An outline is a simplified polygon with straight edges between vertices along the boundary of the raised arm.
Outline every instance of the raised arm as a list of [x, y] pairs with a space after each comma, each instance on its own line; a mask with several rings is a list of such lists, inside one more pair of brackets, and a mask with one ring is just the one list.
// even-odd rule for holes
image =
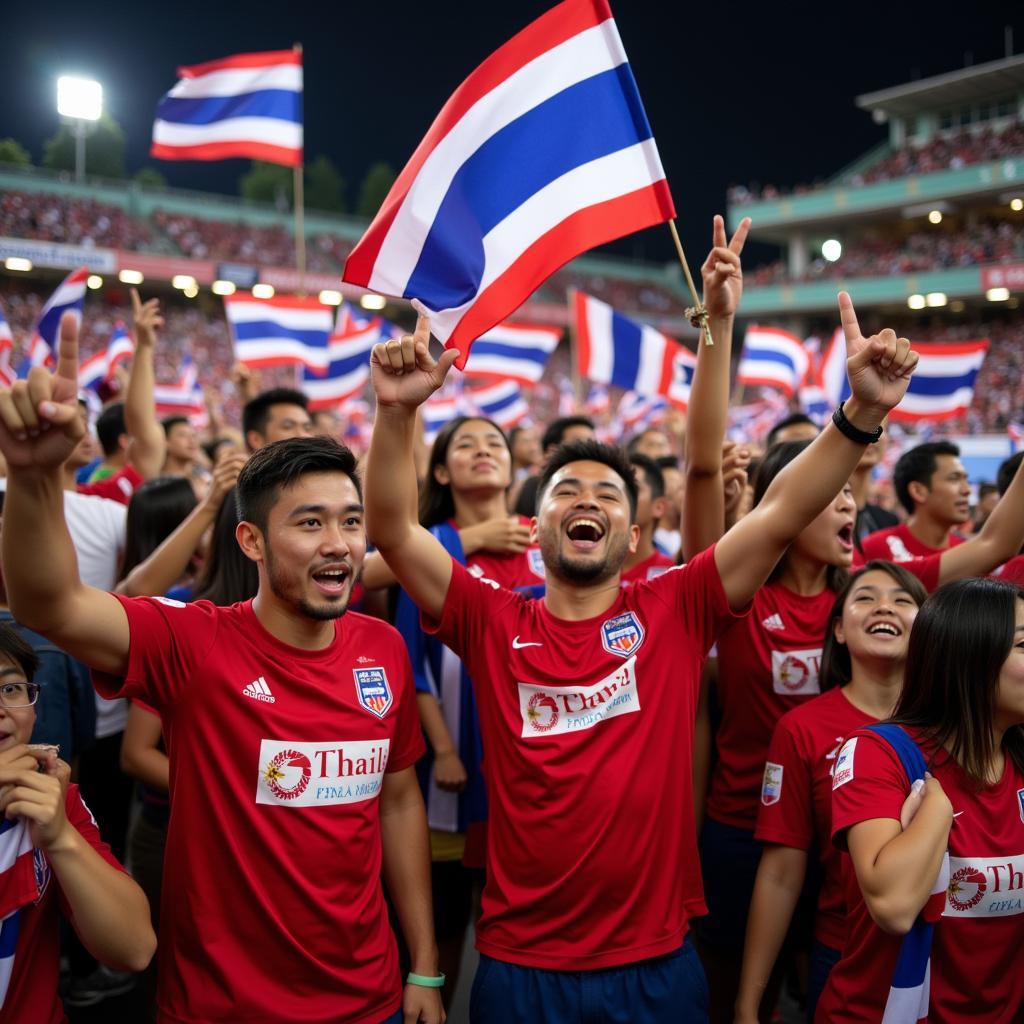
[[415, 520], [412, 510], [416, 507], [416, 477], [414, 464], [415, 410], [440, 386], [459, 352], [448, 349], [437, 362], [429, 354], [429, 321], [421, 314], [414, 334], [374, 346], [371, 358], [371, 376], [378, 404], [366, 470], [366, 518], [368, 535], [400, 583], [422, 610], [435, 619], [441, 616], [451, 577], [451, 558], [440, 543]]
[[[767, 579], [779, 559], [804, 528], [833, 500], [849, 479], [863, 452], [864, 444], [849, 439], [831, 422], [819, 436], [775, 478], [759, 504], [716, 544], [715, 559], [731, 607], [738, 610], [746, 605]], [[890, 328], [871, 338], [863, 338], [850, 296], [840, 292], [839, 302], [848, 355], [847, 370], [853, 395], [844, 403], [845, 415], [854, 428], [864, 432], [874, 432], [891, 409], [897, 405], [905, 393], [918, 359], [905, 338], [898, 338]]]
[[40, 366], [32, 369], [27, 380], [16, 381], [11, 389], [0, 389], [0, 448], [9, 466], [2, 535], [4, 578], [12, 613], [20, 623], [41, 633], [86, 665], [121, 676], [126, 668], [129, 643], [128, 619], [117, 598], [83, 584], [79, 576], [75, 551], [64, 518], [63, 465], [84, 434], [85, 427], [78, 402], [78, 329], [74, 316], [66, 313], [61, 322], [58, 365], [52, 375]]
[[127, 457], [143, 478], [147, 480], [160, 475], [166, 455], [166, 438], [162, 426], [156, 417], [154, 355], [157, 329], [164, 324], [159, 311], [159, 301], [153, 298], [142, 304], [136, 288], [131, 290], [133, 308], [135, 347], [125, 398], [125, 427], [130, 439]]
[[742, 271], [740, 257], [751, 223], [749, 218], [743, 219], [731, 241], [727, 241], [723, 217], [715, 215], [713, 230], [713, 246], [702, 268], [704, 302], [710, 315], [714, 346], [698, 344], [697, 363], [691, 387], [685, 447], [685, 486], [681, 524], [683, 553], [686, 561], [716, 542], [726, 530], [722, 470], [722, 449], [728, 412], [733, 325], [742, 292]]

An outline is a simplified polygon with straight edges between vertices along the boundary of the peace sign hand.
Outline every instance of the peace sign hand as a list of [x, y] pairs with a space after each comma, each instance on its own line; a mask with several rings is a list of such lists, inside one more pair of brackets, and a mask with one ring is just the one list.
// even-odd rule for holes
[[8, 389], [0, 389], [0, 447], [11, 469], [38, 469], [49, 470], [60, 466], [66, 461], [85, 433], [84, 416], [78, 402], [78, 321], [73, 312], [65, 312], [60, 323], [57, 368], [52, 374], [42, 367], [32, 367], [26, 380], [18, 380]]
[[420, 312], [414, 334], [374, 345], [371, 355], [371, 377], [378, 405], [400, 405], [414, 410], [441, 387], [459, 352], [453, 349], [446, 350], [436, 362], [429, 352], [429, 318]]
[[715, 215], [713, 223], [713, 246], [701, 269], [704, 303], [710, 316], [719, 319], [735, 315], [742, 293], [742, 268], [740, 258], [752, 221], [748, 216], [741, 221], [731, 241], [727, 242], [724, 221], [720, 215]]

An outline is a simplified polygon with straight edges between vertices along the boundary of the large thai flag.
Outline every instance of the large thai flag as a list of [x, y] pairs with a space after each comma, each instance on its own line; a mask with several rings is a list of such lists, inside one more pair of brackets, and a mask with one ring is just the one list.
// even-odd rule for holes
[[168, 160], [217, 160], [234, 157], [245, 157], [288, 166], [301, 166], [303, 159], [302, 95], [303, 73], [300, 53], [288, 50], [242, 54], [178, 69], [179, 81], [158, 103], [150, 155]]
[[810, 360], [801, 338], [777, 328], [752, 326], [747, 329], [737, 375], [737, 384], [741, 386], [763, 386], [773, 388], [792, 398], [807, 379]]
[[158, 385], [153, 389], [157, 415], [161, 417], [176, 415], [195, 417], [203, 415], [205, 411], [204, 395], [198, 380], [198, 371], [190, 355], [186, 355], [182, 360], [179, 378], [174, 384]]
[[675, 356], [683, 349], [678, 342], [653, 328], [633, 320], [616, 311], [609, 305], [577, 290], [572, 297], [572, 308], [575, 314], [576, 350], [580, 375], [593, 383], [611, 385], [649, 395], [668, 395], [676, 376]]
[[359, 314], [345, 303], [339, 308], [335, 329], [328, 341], [329, 361], [326, 374], [303, 367], [301, 386], [309, 399], [309, 407], [314, 410], [330, 408], [361, 391], [369, 379], [369, 366], [371, 350], [381, 338], [390, 336], [393, 332], [389, 323], [379, 316], [368, 318]]
[[989, 341], [984, 339], [957, 343], [913, 343], [912, 347], [920, 357], [906, 394], [899, 405], [890, 414], [890, 420], [907, 422], [940, 421], [965, 416], [972, 400], [976, 378], [989, 346]]
[[561, 338], [562, 329], [554, 327], [504, 323], [496, 326], [476, 339], [464, 366], [464, 372], [470, 376], [491, 377], [515, 381], [526, 386], [533, 386], [540, 380], [548, 359]]
[[302, 365], [321, 374], [327, 371], [330, 361], [329, 338], [332, 333], [332, 309], [313, 297], [278, 296], [268, 299], [256, 299], [249, 293], [241, 292], [224, 298], [225, 310], [232, 332], [237, 360], [251, 367], [291, 365]]
[[34, 366], [48, 366], [53, 364], [53, 354], [57, 349], [60, 322], [64, 313], [70, 311], [74, 313], [77, 321], [81, 320], [89, 273], [88, 268], [82, 267], [68, 275], [51, 296], [44, 306], [36, 323], [25, 355], [19, 368], [19, 376], [26, 377], [30, 368]]
[[343, 280], [384, 294], [419, 299], [430, 312], [431, 330], [442, 342], [461, 351], [458, 365], [463, 369], [473, 341], [516, 310], [545, 279], [580, 252], [676, 216], [655, 142], [607, 0], [567, 0], [551, 9], [490, 56], [453, 94], [396, 182], [366, 234], [347, 259]]
[[483, 387], [468, 389], [464, 393], [468, 405], [476, 415], [485, 417], [493, 421], [504, 430], [510, 429], [523, 421], [529, 415], [529, 407], [523, 396], [518, 383], [511, 381], [502, 381]]
[[118, 364], [131, 356], [134, 351], [133, 343], [124, 323], [118, 320], [106, 347], [81, 363], [79, 370], [79, 387], [98, 390], [103, 383], [111, 378]]

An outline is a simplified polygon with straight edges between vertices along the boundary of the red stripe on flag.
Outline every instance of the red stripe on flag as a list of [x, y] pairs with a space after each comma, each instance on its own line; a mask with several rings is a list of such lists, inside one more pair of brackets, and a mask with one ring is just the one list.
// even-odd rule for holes
[[294, 50], [282, 50], [246, 53], [188, 66], [181, 66], [176, 70], [179, 78], [194, 78], [222, 70], [253, 69], [284, 64], [302, 65], [302, 54]]
[[581, 379], [589, 379], [592, 346], [587, 315], [587, 308], [588, 296], [581, 291], [573, 290], [573, 307], [575, 314], [576, 348], [578, 372]]
[[439, 143], [474, 104], [526, 64], [574, 36], [611, 18], [611, 12], [607, 0], [566, 0], [538, 18], [492, 54], [468, 76], [447, 101], [386, 197], [377, 215], [358, 244], [347, 258], [342, 280], [367, 287], [383, 242], [408, 192], [426, 160]]
[[913, 350], [924, 356], [950, 356], [948, 357], [976, 354], [981, 351], [986, 351], [990, 343], [987, 339], [956, 343], [934, 342], [912, 342], [911, 346]]
[[242, 302], [248, 303], [252, 302], [271, 307], [294, 309], [311, 309], [322, 310], [329, 308], [317, 298], [312, 296], [276, 295], [269, 298], [256, 298], [249, 292], [237, 292], [230, 296], [225, 296], [223, 300], [226, 306]]
[[466, 312], [446, 343], [446, 348], [458, 348], [461, 353], [455, 365], [463, 369], [472, 341], [509, 315], [552, 274], [578, 254], [631, 233], [672, 218], [676, 215], [667, 182], [663, 180], [609, 201], [576, 211], [529, 246], [508, 270], [479, 294], [473, 304]]
[[913, 423], [927, 421], [942, 421], [951, 420], [966, 416], [969, 406], [961, 405], [951, 409], [918, 413], [905, 411], [898, 407], [890, 411], [888, 418], [893, 421]]
[[253, 159], [288, 166], [301, 166], [303, 162], [303, 150], [299, 148], [290, 148], [252, 141], [219, 142], [186, 146], [171, 146], [155, 143], [151, 145], [150, 156], [166, 160], [219, 160], [237, 157]]

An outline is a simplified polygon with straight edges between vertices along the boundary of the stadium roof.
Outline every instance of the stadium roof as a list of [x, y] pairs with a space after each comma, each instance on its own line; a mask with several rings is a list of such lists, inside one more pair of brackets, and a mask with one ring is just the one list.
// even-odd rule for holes
[[992, 100], [1024, 91], [1024, 55], [1016, 55], [887, 89], [861, 95], [856, 98], [856, 105], [865, 110], [880, 111], [889, 116], [905, 116], [943, 106], [954, 106], [978, 100]]

